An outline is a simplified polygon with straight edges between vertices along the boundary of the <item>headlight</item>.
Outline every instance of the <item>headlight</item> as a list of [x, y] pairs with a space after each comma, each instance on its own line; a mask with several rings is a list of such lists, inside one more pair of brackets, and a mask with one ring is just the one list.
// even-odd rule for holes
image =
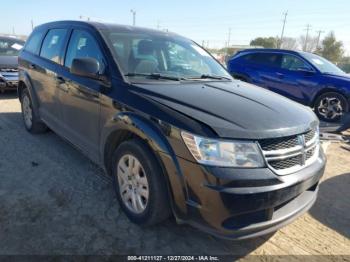
[[199, 163], [213, 166], [230, 167], [249, 168], [253, 168], [264, 167], [265, 165], [261, 152], [257, 144], [253, 142], [237, 141], [223, 141], [200, 137], [191, 134], [186, 132], [182, 132], [181, 134], [184, 141], [187, 147], [193, 156]]

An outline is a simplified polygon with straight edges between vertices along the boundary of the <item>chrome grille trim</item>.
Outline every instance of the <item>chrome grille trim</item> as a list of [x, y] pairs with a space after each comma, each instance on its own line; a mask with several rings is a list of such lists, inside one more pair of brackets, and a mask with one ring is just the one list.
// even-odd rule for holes
[[[296, 138], [299, 143], [295, 146], [287, 148], [282, 148], [275, 150], [264, 150], [260, 143], [265, 160], [269, 168], [278, 175], [285, 175], [293, 173], [298, 171], [310, 165], [316, 161], [319, 155], [320, 146], [319, 143], [319, 137], [315, 129], [309, 132], [291, 137], [286, 137], [289, 141]], [[266, 144], [265, 140], [262, 144]], [[286, 144], [290, 144], [288, 141]]]

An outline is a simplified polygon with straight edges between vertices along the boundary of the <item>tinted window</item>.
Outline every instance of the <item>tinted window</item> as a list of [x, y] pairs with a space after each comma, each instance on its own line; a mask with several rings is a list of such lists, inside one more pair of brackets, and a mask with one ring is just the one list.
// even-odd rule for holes
[[281, 62], [281, 56], [280, 54], [268, 53], [257, 53], [255, 54], [251, 54], [244, 56], [244, 59], [249, 62], [256, 64], [262, 65], [269, 66], [279, 67]]
[[98, 45], [93, 36], [88, 33], [84, 31], [76, 30], [74, 30], [69, 44], [66, 56], [65, 62], [65, 66], [69, 68], [71, 67], [72, 63], [75, 58], [93, 58], [97, 60], [100, 64], [101, 65], [103, 60], [102, 59], [102, 54]]
[[61, 58], [62, 58], [62, 49], [67, 32], [67, 30], [65, 29], [53, 29], [48, 32], [48, 33], [45, 38], [43, 43], [40, 55], [41, 56], [57, 63], [59, 63]]
[[300, 68], [310, 68], [304, 61], [297, 57], [292, 55], [283, 55], [282, 59], [281, 68], [293, 71], [297, 71]]
[[41, 41], [44, 34], [44, 31], [36, 31], [32, 33], [32, 34], [26, 43], [25, 48], [26, 51], [36, 54], [38, 54], [40, 49]]

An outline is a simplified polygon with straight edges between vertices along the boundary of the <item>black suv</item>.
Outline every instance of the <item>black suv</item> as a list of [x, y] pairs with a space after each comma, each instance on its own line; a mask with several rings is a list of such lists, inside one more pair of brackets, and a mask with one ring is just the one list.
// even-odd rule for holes
[[24, 45], [24, 41], [15, 38], [9, 37], [0, 36], [0, 92], [4, 92], [6, 90], [16, 90], [18, 83], [18, 55], [20, 51]]
[[131, 221], [138, 224], [151, 225], [159, 222], [173, 214], [178, 222], [185, 222], [218, 236], [237, 239], [257, 236], [271, 232], [290, 222], [311, 207], [316, 198], [319, 181], [324, 172], [325, 157], [319, 143], [318, 120], [311, 110], [288, 99], [266, 90], [244, 83], [233, 80], [227, 71], [203, 49], [192, 41], [175, 34], [133, 27], [88, 22], [64, 21], [45, 24], [35, 29], [20, 55], [20, 81], [18, 90], [26, 129], [33, 133], [44, 132], [48, 127], [72, 143], [114, 178], [116, 192], [122, 208]]

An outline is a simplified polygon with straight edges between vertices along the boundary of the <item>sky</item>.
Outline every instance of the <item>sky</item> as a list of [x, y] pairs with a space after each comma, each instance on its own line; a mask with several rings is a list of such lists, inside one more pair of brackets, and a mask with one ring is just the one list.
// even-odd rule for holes
[[323, 31], [321, 38], [327, 35], [330, 31], [334, 31], [337, 38], [342, 41], [346, 49], [346, 54], [350, 56], [350, 0], [344, 0], [269, 0], [248, 0], [244, 1], [224, 0], [205, 1], [189, 0], [127, 0], [122, 1], [116, 0], [61, 0], [57, 1], [45, 0], [17, 0], [11, 1], [0, 0], [0, 10], [1, 14], [0, 33], [12, 33], [28, 35], [31, 31], [31, 19], [35, 26], [50, 21], [70, 19], [77, 20], [82, 16], [85, 20], [88, 16], [93, 20], [124, 24], [132, 24], [132, 16], [131, 9], [136, 10], [136, 25], [146, 27], [172, 31], [192, 39], [201, 44], [204, 40], [211, 47], [223, 47], [229, 36], [229, 28], [231, 28], [230, 44], [245, 45], [257, 36], [277, 36], [281, 34], [283, 18], [283, 13], [288, 11], [285, 32], [285, 36], [292, 37], [298, 37], [306, 33], [305, 29], [307, 24], [311, 25], [310, 36], [316, 36], [319, 29]]

